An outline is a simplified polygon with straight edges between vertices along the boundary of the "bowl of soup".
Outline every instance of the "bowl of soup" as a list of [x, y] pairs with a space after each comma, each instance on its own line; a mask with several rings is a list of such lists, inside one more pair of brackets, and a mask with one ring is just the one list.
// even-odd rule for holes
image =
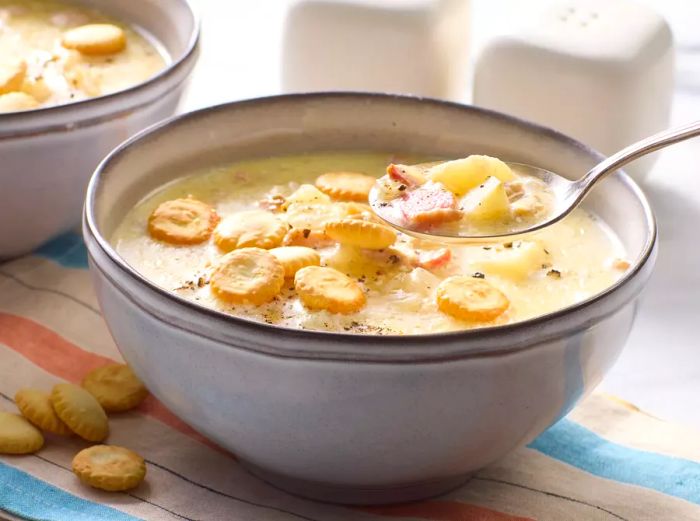
[[98, 163], [111, 149], [134, 133], [174, 113], [188, 77], [196, 61], [199, 30], [198, 20], [186, 0], [138, 1], [111, 2], [106, 0], [0, 0], [0, 153], [3, 163], [0, 180], [5, 188], [0, 199], [0, 220], [11, 225], [0, 227], [0, 259], [27, 253], [44, 242], [79, 225], [81, 208], [88, 180]]
[[[633, 323], [638, 297], [654, 267], [657, 229], [647, 200], [632, 180], [621, 171], [611, 176], [567, 219], [532, 236], [513, 242], [458, 245], [415, 239], [385, 226], [366, 205], [367, 190], [393, 165], [438, 164], [467, 157], [489, 169], [503, 161], [536, 165], [575, 179], [600, 159], [600, 154], [555, 131], [491, 111], [434, 100], [378, 94], [334, 93], [278, 96], [223, 105], [182, 116], [152, 128], [121, 145], [98, 168], [91, 181], [85, 206], [84, 230], [95, 287], [105, 318], [123, 355], [158, 398], [194, 428], [233, 453], [254, 475], [290, 492], [325, 501], [368, 504], [413, 500], [446, 492], [517, 447], [526, 444], [559, 419], [597, 385], [620, 354]], [[514, 188], [507, 194], [515, 213], [519, 199]]]

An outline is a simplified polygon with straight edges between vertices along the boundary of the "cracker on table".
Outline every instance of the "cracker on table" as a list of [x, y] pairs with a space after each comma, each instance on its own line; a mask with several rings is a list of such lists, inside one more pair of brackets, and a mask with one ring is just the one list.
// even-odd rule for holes
[[18, 414], [0, 411], [0, 454], [29, 454], [37, 451], [44, 445], [44, 439], [40, 431], [26, 419]]
[[146, 466], [143, 458], [133, 451], [119, 446], [101, 445], [95, 445], [79, 452], [74, 458], [72, 464], [73, 471], [81, 481], [92, 487], [108, 491], [124, 491], [134, 488], [142, 482], [146, 474]]
[[90, 371], [82, 380], [81, 386], [93, 395], [106, 412], [123, 412], [137, 407], [148, 395], [148, 390], [133, 372], [127, 364], [109, 364]]
[[30, 388], [22, 388], [15, 395], [15, 402], [22, 415], [35, 426], [48, 432], [59, 435], [71, 435], [72, 431], [68, 427], [57, 415], [52, 405], [49, 394], [41, 390]]
[[89, 441], [98, 442], [102, 441], [109, 435], [109, 427], [107, 415], [102, 407], [95, 397], [86, 390], [76, 385], [66, 383], [62, 383], [54, 386], [50, 396], [51, 402], [58, 416], [70, 429], [81, 437]]

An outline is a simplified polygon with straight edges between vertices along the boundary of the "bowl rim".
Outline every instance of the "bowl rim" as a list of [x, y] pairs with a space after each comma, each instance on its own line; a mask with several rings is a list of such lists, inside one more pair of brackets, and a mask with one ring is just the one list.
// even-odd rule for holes
[[[211, 113], [243, 106], [289, 101], [337, 98], [365, 100], [382, 99], [398, 103], [413, 103], [434, 105], [479, 114], [528, 129], [555, 139], [601, 160], [605, 157], [594, 149], [554, 129], [494, 110], [435, 98], [398, 94], [346, 91], [330, 91], [274, 95], [223, 103], [172, 117], [155, 124], [132, 136], [117, 147], [98, 165], [89, 182], [83, 213], [83, 231], [88, 246], [91, 238], [113, 264], [133, 281], [167, 300], [196, 314], [203, 314], [222, 323], [244, 328], [252, 333], [276, 334], [303, 340], [339, 342], [350, 348], [362, 345], [362, 339], [380, 342], [385, 347], [398, 349], [426, 344], [426, 350], [435, 350], [434, 341], [456, 340], [475, 341], [523, 332], [572, 315], [594, 305], [629, 284], [644, 268], [654, 253], [658, 237], [658, 230], [655, 215], [644, 193], [634, 180], [621, 169], [614, 173], [641, 204], [645, 215], [646, 239], [640, 256], [627, 272], [612, 285], [582, 301], [546, 314], [509, 324], [435, 333], [398, 335], [373, 335], [300, 329], [264, 323], [218, 311], [179, 296], [159, 286], [142, 275], [117, 253], [110, 243], [99, 231], [96, 223], [95, 206], [101, 178], [107, 168], [122, 155], [149, 137], [155, 138], [174, 126], [188, 124]], [[488, 355], [518, 350], [522, 347], [494, 347], [472, 352], [476, 356]], [[284, 354], [286, 348], [282, 346], [275, 349], [283, 356], [292, 356], [296, 358], [330, 358], [322, 353], [298, 356], [290, 353]], [[181, 323], [166, 320], [173, 327], [190, 330]], [[220, 339], [211, 333], [203, 335], [209, 338]], [[102, 275], [108, 275], [98, 263], [98, 268]], [[143, 310], [153, 313], [138, 302]], [[90, 258], [95, 259], [88, 247]], [[249, 350], [258, 351], [253, 346]]]
[[[11, 125], [20, 118], [25, 125], [28, 118], [36, 120], [33, 125], [27, 125], [26, 130], [4, 132], [0, 132], [0, 139], [10, 139], [39, 133], [43, 134], [54, 131], [65, 130], [68, 125], [72, 129], [93, 125], [102, 121], [119, 117], [122, 113], [131, 112], [135, 107], [111, 111], [106, 107], [114, 100], [139, 93], [174, 76], [189, 63], [191, 58], [198, 50], [201, 34], [201, 16], [198, 9], [193, 6], [191, 0], [170, 0], [181, 3], [187, 10], [193, 22], [193, 30], [182, 54], [176, 59], [172, 61], [154, 75], [141, 82], [123, 89], [107, 94], [66, 103], [37, 108], [29, 110], [0, 113], [0, 125]], [[72, 119], [76, 110], [94, 110], [100, 110], [99, 114], [78, 119]], [[42, 127], [41, 118], [50, 117], [65, 117], [65, 122]]]

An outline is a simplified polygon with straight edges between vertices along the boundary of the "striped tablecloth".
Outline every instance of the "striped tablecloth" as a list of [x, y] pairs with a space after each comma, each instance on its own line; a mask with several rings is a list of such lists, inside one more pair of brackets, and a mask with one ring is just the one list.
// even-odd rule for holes
[[[0, 518], [61, 521], [194, 520], [280, 520], [348, 521], [399, 519], [449, 521], [564, 520], [700, 521], [700, 434], [653, 418], [621, 402], [602, 395], [594, 395], [532, 443], [482, 471], [463, 488], [434, 500], [404, 505], [361, 509], [319, 504], [299, 499], [270, 487], [243, 471], [232, 455], [222, 452], [179, 420], [151, 396], [137, 411], [112, 416], [109, 443], [133, 448], [148, 460], [147, 481], [129, 493], [105, 493], [82, 486], [70, 470], [72, 456], [87, 444], [76, 438], [48, 439], [45, 448], [33, 456], [0, 456]], [[15, 411], [12, 398], [18, 387], [33, 386], [47, 389], [59, 381], [79, 382], [87, 370], [121, 358], [102, 319], [89, 281], [84, 248], [78, 234], [68, 234], [39, 249], [36, 254], [0, 265], [0, 410]]]

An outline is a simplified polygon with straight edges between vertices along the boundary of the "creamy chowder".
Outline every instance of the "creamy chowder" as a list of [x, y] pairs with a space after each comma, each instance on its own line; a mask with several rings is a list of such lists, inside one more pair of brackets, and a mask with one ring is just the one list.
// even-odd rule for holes
[[523, 241], [452, 246], [410, 238], [382, 224], [366, 204], [368, 191], [391, 163], [419, 163], [430, 158], [373, 153], [316, 153], [251, 160], [200, 172], [178, 180], [147, 196], [128, 214], [111, 238], [116, 250], [135, 269], [161, 287], [198, 304], [247, 319], [297, 329], [384, 335], [426, 334], [513, 323], [564, 308], [595, 295], [616, 282], [629, 266], [621, 243], [603, 221], [581, 208], [562, 221]]

